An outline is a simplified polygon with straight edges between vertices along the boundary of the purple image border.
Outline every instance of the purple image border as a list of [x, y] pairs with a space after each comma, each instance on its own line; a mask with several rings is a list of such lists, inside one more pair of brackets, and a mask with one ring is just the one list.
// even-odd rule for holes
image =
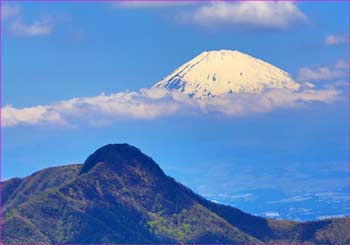
[[[272, 2], [276, 2], [276, 0], [0, 0], [0, 71], [0, 245], [5, 244], [2, 241], [2, 155], [2, 108], [2, 93], [3, 85], [2, 81], [3, 73], [3, 68], [2, 64], [3, 60], [2, 51], [2, 45], [3, 43], [2, 38], [3, 32], [2, 13], [1, 9], [4, 2], [7, 3], [14, 2], [18, 3], [23, 2], [73, 2], [71, 3], [80, 2], [93, 2], [97, 3], [112, 2], [198, 2], [196, 3], [205, 2]], [[347, 38], [350, 38], [350, 0], [278, 0], [278, 2], [310, 2], [308, 3], [327, 2], [331, 3], [340, 2], [348, 2], [348, 23]], [[348, 184], [348, 190], [347, 190], [349, 205], [350, 209], [350, 133], [347, 136], [347, 150]], [[348, 109], [347, 116], [348, 128], [349, 130], [350, 112], [350, 69], [348, 69], [348, 75], [347, 79], [348, 85], [347, 97]], [[350, 55], [350, 43], [347, 39], [347, 62], [349, 67]], [[42, 245], [91, 245], [89, 244], [45, 244], [39, 243]], [[272, 245], [288, 245], [290, 244], [278, 243], [265, 243]], [[14, 244], [17, 245], [32, 245], [36, 243], [22, 243], [20, 244]], [[113, 245], [113, 243], [109, 243], [105, 244], [103, 243], [101, 244], [90, 244], [93, 245]], [[350, 234], [350, 221], [346, 224], [348, 225], [348, 234]], [[126, 245], [147, 245], [145, 244], [138, 244], [123, 244]], [[197, 244], [200, 245], [219, 245], [217, 244]], [[254, 244], [234, 244], [237, 245], [256, 245]], [[157, 244], [158, 245], [168, 245], [166, 244]], [[308, 245], [307, 243], [302, 245]]]

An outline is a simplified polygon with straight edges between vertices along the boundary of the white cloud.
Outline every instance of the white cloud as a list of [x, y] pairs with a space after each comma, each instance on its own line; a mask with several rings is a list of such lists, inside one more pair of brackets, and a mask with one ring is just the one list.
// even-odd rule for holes
[[192, 12], [183, 13], [181, 16], [182, 19], [204, 26], [216, 26], [221, 24], [235, 26], [272, 29], [284, 29], [298, 22], [303, 22], [307, 21], [307, 17], [305, 15], [298, 7], [295, 3], [291, 2], [234, 2], [216, 1], [200, 7]]
[[306, 89], [296, 92], [285, 89], [275, 89], [267, 90], [260, 94], [241, 94], [234, 96], [228, 96], [216, 97], [213, 99], [208, 101], [203, 109], [208, 112], [218, 112], [230, 116], [242, 116], [254, 113], [268, 112], [277, 108], [295, 108], [309, 103], [316, 102], [331, 103], [339, 99], [341, 93], [338, 90], [331, 88], [316, 90], [310, 89]]
[[301, 202], [309, 200], [313, 198], [311, 195], [305, 194], [307, 195], [295, 196], [294, 196], [282, 199], [277, 201], [273, 201], [269, 202], [269, 204], [282, 203], [290, 203]]
[[3, 127], [14, 126], [20, 124], [46, 124], [50, 123], [57, 124], [66, 124], [59, 113], [48, 106], [39, 106], [31, 107], [20, 109], [15, 108], [9, 105], [2, 108], [2, 119], [1, 117]]
[[53, 30], [53, 26], [51, 21], [47, 18], [43, 18], [39, 20], [38, 20], [31, 24], [26, 24], [24, 23], [20, 20], [13, 21], [13, 22], [9, 24], [9, 30], [13, 35], [20, 36], [41, 36], [50, 34]]
[[348, 64], [349, 63], [344, 60], [340, 60], [332, 67], [325, 66], [313, 68], [307, 67], [303, 67], [299, 69], [298, 78], [301, 81], [322, 81], [339, 79], [347, 77], [348, 73], [347, 68], [348, 70]]
[[327, 36], [326, 36], [324, 41], [326, 45], [335, 45], [344, 44], [348, 43], [348, 37], [344, 35], [329, 35]]
[[350, 199], [348, 193], [336, 192], [331, 192], [330, 191], [326, 192], [316, 193], [315, 196], [323, 200], [328, 201], [336, 202], [343, 201], [349, 201]]
[[340, 78], [346, 76], [346, 72], [344, 71], [328, 68], [330, 67], [319, 67], [314, 69], [312, 68], [304, 67], [299, 70], [299, 73], [298, 77], [299, 79], [304, 81], [321, 80], [330, 80]]
[[229, 194], [221, 193], [216, 195], [214, 195], [222, 200], [226, 200], [235, 201], [239, 200], [242, 201], [248, 201], [255, 200], [255, 196], [251, 193], [246, 193], [233, 195]]
[[291, 203], [302, 202], [310, 200], [315, 200], [315, 199], [319, 201], [331, 202], [348, 201], [349, 197], [347, 193], [337, 192], [321, 192], [319, 193], [308, 193], [301, 195], [293, 196], [279, 200], [275, 201], [272, 201], [268, 202], [269, 204], [284, 203]]
[[343, 214], [339, 214], [341, 215], [328, 215], [318, 216], [317, 218], [320, 220], [330, 219], [339, 218], [344, 218], [347, 216]]
[[139, 92], [124, 92], [108, 95], [103, 94], [94, 97], [76, 98], [51, 104], [19, 109], [9, 105], [2, 108], [2, 126], [7, 127], [19, 125], [51, 125], [78, 126], [81, 124], [86, 124], [94, 126], [99, 126], [112, 123], [119, 120], [126, 119], [136, 119], [147, 120], [167, 116], [175, 116], [181, 114], [207, 114], [211, 113], [229, 116], [241, 116], [248, 115], [252, 113], [261, 113], [270, 111], [276, 108], [292, 108], [314, 102], [330, 103], [340, 98], [340, 92], [334, 89], [330, 88], [318, 90], [306, 89], [295, 92], [284, 89], [274, 89], [268, 90], [260, 94], [244, 94], [230, 95], [211, 98], [207, 101], [194, 99], [190, 98], [186, 95], [176, 91], [171, 91], [159, 88], [153, 88], [151, 89], [144, 89]]
[[262, 214], [264, 217], [275, 219], [275, 218], [279, 218], [280, 216], [281, 215], [277, 212], [269, 211], [271, 212], [266, 212]]
[[163, 8], [176, 7], [189, 5], [194, 3], [195, 2], [187, 1], [119, 1], [121, 2], [117, 2], [113, 3], [113, 7], [120, 8]]
[[82, 122], [92, 125], [99, 126], [117, 120], [125, 118], [144, 119], [151, 119], [163, 116], [175, 114], [187, 103], [186, 108], [190, 108], [190, 101], [185, 95], [172, 93], [161, 89], [154, 89], [150, 90], [142, 90], [139, 92], [124, 92], [108, 95], [103, 94], [94, 97], [76, 98], [47, 105], [36, 106], [29, 108], [17, 109], [11, 106], [5, 106], [2, 110], [2, 123], [3, 127], [24, 124], [36, 124], [40, 125], [47, 124], [57, 124], [73, 126]]
[[23, 19], [22, 9], [17, 5], [3, 5], [2, 8], [2, 18], [5, 22], [5, 29], [11, 34], [17, 36], [43, 36], [52, 33], [54, 25], [49, 17], [43, 17], [29, 24], [24, 22]]

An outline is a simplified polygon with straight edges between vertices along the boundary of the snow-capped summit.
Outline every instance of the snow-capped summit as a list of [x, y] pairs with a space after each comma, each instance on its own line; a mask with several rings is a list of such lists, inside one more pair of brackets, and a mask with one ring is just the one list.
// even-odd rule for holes
[[219, 51], [207, 51], [203, 52], [188, 62], [178, 68], [172, 73], [156, 84], [152, 87], [157, 87], [176, 90], [196, 98], [202, 98], [226, 94], [245, 93], [259, 93], [266, 88], [285, 88], [293, 91], [299, 89], [300, 85], [294, 81], [288, 73], [268, 63], [238, 51], [225, 50]]

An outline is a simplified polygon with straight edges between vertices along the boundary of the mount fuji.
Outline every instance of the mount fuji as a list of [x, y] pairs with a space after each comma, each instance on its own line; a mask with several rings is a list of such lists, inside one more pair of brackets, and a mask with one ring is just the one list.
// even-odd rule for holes
[[199, 99], [213, 97], [228, 94], [246, 93], [251, 94], [261, 93], [264, 89], [273, 88], [282, 88], [294, 91], [298, 90], [301, 86], [286, 72], [268, 63], [238, 51], [226, 50], [208, 51], [203, 52], [177, 69], [162, 80], [155, 84], [153, 87], [158, 88], [163, 88], [171, 90], [176, 90], [189, 95], [191, 97]]

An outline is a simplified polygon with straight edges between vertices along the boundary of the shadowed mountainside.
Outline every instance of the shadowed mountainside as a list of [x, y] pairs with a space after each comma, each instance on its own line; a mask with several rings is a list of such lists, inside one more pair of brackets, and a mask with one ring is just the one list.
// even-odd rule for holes
[[251, 215], [232, 207], [214, 203], [205, 199], [165, 174], [155, 162], [135, 147], [125, 144], [112, 144], [104, 146], [88, 157], [84, 164], [56, 167], [42, 170], [22, 179], [18, 178], [11, 179], [2, 183], [3, 228], [2, 233], [3, 243], [153, 243], [308, 243], [349, 243], [349, 236], [347, 232], [349, 220], [345, 218], [332, 219], [303, 223], [288, 221], [267, 219]]

